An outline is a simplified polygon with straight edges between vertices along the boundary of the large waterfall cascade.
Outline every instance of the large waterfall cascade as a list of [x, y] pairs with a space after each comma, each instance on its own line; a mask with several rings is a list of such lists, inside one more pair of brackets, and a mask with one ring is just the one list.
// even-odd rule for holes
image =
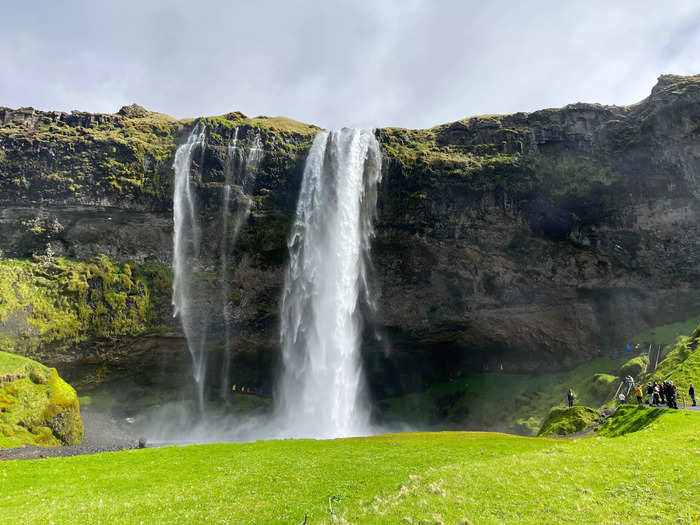
[[[202, 269], [201, 244], [201, 231], [198, 208], [192, 182], [192, 157], [199, 151], [201, 156], [199, 166], [204, 156], [205, 138], [205, 127], [199, 123], [192, 131], [187, 141], [177, 149], [173, 165], [175, 174], [174, 195], [173, 272], [173, 297], [174, 315], [180, 320], [191, 356], [200, 413], [204, 411], [204, 398], [207, 376], [208, 336], [213, 312], [207, 310], [196, 285], [197, 273]], [[221, 217], [220, 262], [221, 317], [224, 321], [224, 363], [222, 367], [222, 394], [228, 384], [228, 370], [230, 366], [231, 338], [230, 273], [229, 262], [239, 234], [249, 215], [252, 203], [250, 195], [253, 189], [257, 170], [263, 155], [262, 142], [258, 131], [249, 138], [247, 147], [242, 148], [239, 143], [239, 129], [236, 128], [227, 150], [224, 184], [222, 188], [222, 213]], [[231, 193], [237, 191], [235, 212], [231, 211]]]
[[377, 185], [381, 176], [381, 154], [372, 130], [342, 129], [318, 134], [307, 157], [294, 225], [288, 243], [290, 255], [281, 306], [281, 337], [283, 368], [276, 395], [276, 418], [284, 434], [294, 437], [328, 438], [369, 433], [369, 413], [360, 358], [360, 343], [363, 327], [361, 303], [373, 308], [372, 292], [368, 280], [370, 245], [376, 208]]

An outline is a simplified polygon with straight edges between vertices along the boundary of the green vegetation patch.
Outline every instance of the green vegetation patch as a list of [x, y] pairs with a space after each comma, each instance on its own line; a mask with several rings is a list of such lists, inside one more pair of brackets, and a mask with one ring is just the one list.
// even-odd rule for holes
[[138, 335], [158, 325], [161, 319], [166, 316], [172, 280], [169, 269], [160, 265], [136, 265], [127, 263], [119, 264], [102, 255], [83, 262], [60, 258], [39, 257], [27, 260], [11, 259], [0, 259], [0, 350], [32, 356], [41, 356], [43, 351], [48, 349], [65, 351], [87, 340], [112, 340], [127, 335]]
[[16, 355], [0, 352], [0, 448], [28, 445], [49, 446], [67, 445], [81, 443], [83, 436], [83, 429], [78, 400], [75, 390], [59, 377], [55, 369], [46, 367], [35, 361]]
[[77, 457], [9, 462], [0, 465], [0, 492], [3, 504], [3, 519], [11, 523], [303, 523], [408, 523], [694, 523], [700, 517], [697, 472], [700, 467], [700, 415], [666, 411], [646, 429], [614, 439], [605, 437], [565, 440], [514, 437], [500, 434], [464, 432], [417, 433], [334, 440], [290, 440], [137, 450]]
[[420, 425], [430, 424], [451, 425], [458, 428], [483, 429], [513, 432], [526, 435], [536, 435], [553, 406], [565, 406], [567, 389], [574, 388], [577, 405], [599, 407], [613, 398], [620, 379], [613, 374], [624, 361], [606, 357], [602, 357], [568, 371], [537, 375], [484, 372], [468, 374], [451, 382], [433, 385], [424, 392], [378, 401], [375, 406], [388, 418]]
[[689, 399], [688, 392], [689, 384], [693, 383], [697, 393], [698, 385], [700, 382], [700, 350], [697, 349], [700, 342], [700, 327], [698, 327], [690, 337], [682, 336], [678, 338], [676, 343], [673, 348], [653, 373], [649, 375], [649, 380], [665, 381], [669, 380], [673, 381], [677, 388], [678, 398], [679, 405], [683, 399], [688, 403]]
[[634, 378], [639, 378], [646, 373], [647, 366], [649, 361], [647, 356], [642, 355], [632, 358], [623, 364], [618, 371], [618, 375], [623, 377], [630, 376]]
[[563, 408], [557, 407], [552, 408], [548, 417], [537, 435], [542, 436], [561, 435], [559, 436], [574, 434], [592, 426], [598, 422], [600, 418], [598, 411], [589, 407], [581, 406]]
[[[171, 178], [168, 174], [172, 156], [184, 127], [183, 123], [168, 115], [150, 112], [138, 107], [134, 112], [124, 107], [120, 114], [110, 115], [81, 113], [65, 114], [54, 112], [34, 112], [31, 116], [20, 110], [7, 122], [0, 125], [0, 141], [6, 139], [23, 143], [25, 150], [40, 158], [35, 152], [48, 150], [55, 159], [50, 173], [38, 168], [34, 158], [29, 159], [14, 151], [6, 157], [6, 167], [0, 161], [0, 176], [6, 171], [6, 177], [0, 177], [0, 187], [12, 191], [31, 190], [34, 197], [46, 194], [54, 198], [64, 195], [72, 195], [79, 200], [90, 199], [92, 194], [116, 196], [130, 200], [154, 197], [158, 200], [169, 198]], [[19, 173], [14, 162], [25, 168]]]
[[684, 321], [655, 327], [647, 331], [635, 335], [631, 340], [649, 344], [658, 344], [671, 345], [675, 343], [679, 335], [684, 334], [690, 334], [700, 323], [700, 316], [695, 316]]
[[601, 436], [616, 437], [620, 436], [641, 430], [649, 426], [660, 417], [664, 413], [664, 409], [634, 405], [620, 405], [615, 411], [597, 430], [597, 434]]

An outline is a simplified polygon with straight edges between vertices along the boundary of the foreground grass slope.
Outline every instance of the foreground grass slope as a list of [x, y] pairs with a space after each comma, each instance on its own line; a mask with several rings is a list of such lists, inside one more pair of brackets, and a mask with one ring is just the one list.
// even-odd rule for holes
[[574, 440], [523, 438], [498, 434], [451, 432], [406, 434], [326, 441], [294, 440], [139, 450], [61, 459], [0, 463], [0, 506], [6, 523], [301, 523], [308, 513], [308, 523], [330, 523], [335, 520], [362, 523], [500, 523], [651, 523], [696, 523], [700, 517], [698, 472], [700, 468], [700, 414], [666, 411], [638, 432], [618, 437], [602, 437]]

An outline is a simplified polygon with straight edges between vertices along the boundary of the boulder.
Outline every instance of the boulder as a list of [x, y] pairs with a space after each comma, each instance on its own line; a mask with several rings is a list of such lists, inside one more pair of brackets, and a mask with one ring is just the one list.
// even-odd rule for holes
[[16, 355], [0, 352], [0, 448], [28, 445], [49, 446], [56, 446], [77, 444], [82, 441], [84, 432], [77, 395], [74, 389], [59, 377], [56, 369], [47, 367], [35, 361]]
[[556, 407], [552, 408], [548, 417], [543, 424], [537, 436], [559, 436], [575, 434], [584, 430], [596, 424], [601, 419], [598, 411], [592, 408], [583, 406], [576, 406], [568, 408]]

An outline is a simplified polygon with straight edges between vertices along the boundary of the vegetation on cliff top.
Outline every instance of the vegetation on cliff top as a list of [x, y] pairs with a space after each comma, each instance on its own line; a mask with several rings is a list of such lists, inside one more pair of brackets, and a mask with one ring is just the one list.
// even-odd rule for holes
[[697, 479], [700, 420], [699, 414], [667, 411], [641, 431], [614, 438], [600, 437], [560, 440], [465, 432], [418, 433], [335, 440], [291, 440], [136, 450], [79, 457], [5, 462], [0, 477], [4, 517], [8, 522], [43, 523], [107, 522], [111, 523], [250, 522], [329, 523], [335, 522], [370, 523], [551, 523], [573, 522], [610, 523], [655, 522], [694, 523], [700, 516]]
[[0, 349], [34, 357], [51, 356], [70, 351], [77, 344], [90, 340], [94, 343], [101, 340], [112, 341], [120, 337], [138, 335], [158, 326], [168, 315], [171, 280], [170, 269], [158, 264], [137, 265], [128, 263], [118, 264], [103, 255], [84, 262], [43, 256], [30, 260], [0, 259]]
[[16, 355], [0, 352], [0, 448], [28, 445], [55, 446], [81, 443], [83, 436], [83, 429], [78, 401], [75, 390], [59, 377], [55, 369], [46, 367], [35, 361]]

